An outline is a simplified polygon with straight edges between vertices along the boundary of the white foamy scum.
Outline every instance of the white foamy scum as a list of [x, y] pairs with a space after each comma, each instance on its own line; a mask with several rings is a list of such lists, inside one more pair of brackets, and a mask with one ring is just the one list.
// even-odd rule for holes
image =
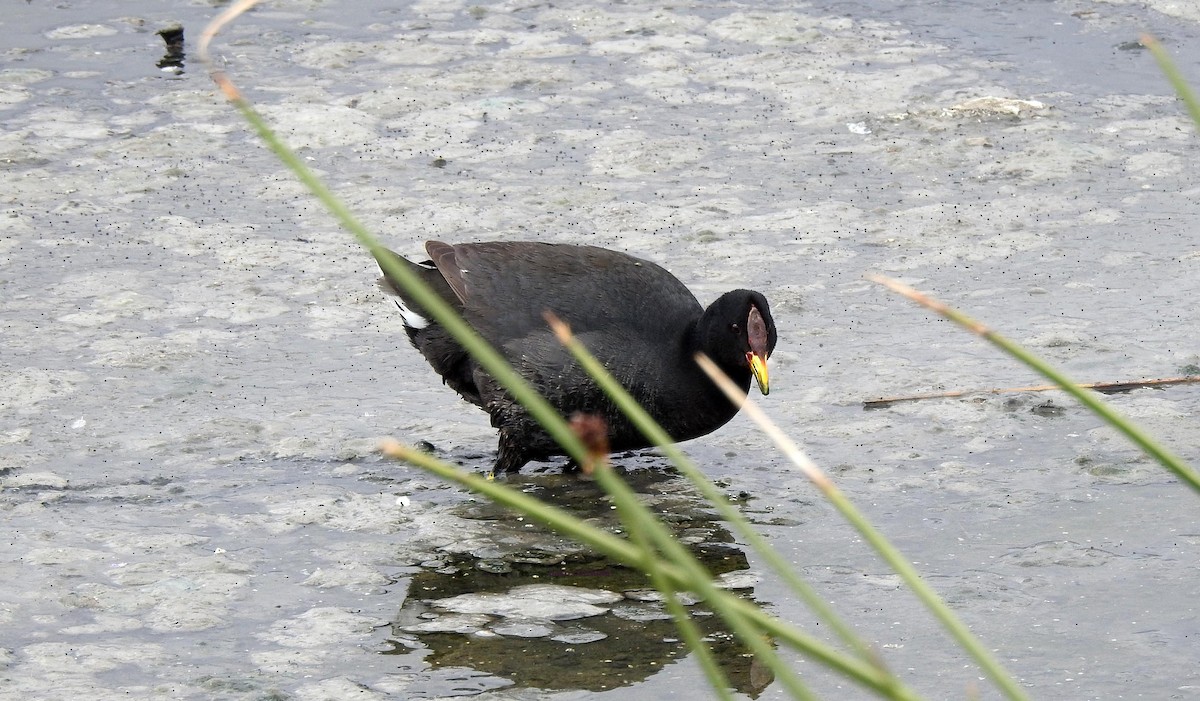
[[[780, 329], [767, 409], [902, 548], [1035, 697], [1166, 698], [1197, 686], [1194, 589], [1200, 552], [1194, 496], [1061, 395], [976, 396], [863, 412], [860, 401], [881, 395], [1037, 384], [1023, 368], [864, 280], [872, 271], [898, 277], [960, 306], [1088, 382], [1200, 373], [1195, 302], [1200, 293], [1196, 132], [1136, 39], [1144, 28], [1166, 35], [1183, 68], [1194, 69], [1200, 29], [1186, 3], [917, 4], [684, 3], [421, 3], [369, 7], [343, 2], [272, 5], [241, 20], [215, 43], [219, 59], [307, 163], [400, 255], [419, 256], [425, 240], [531, 239], [612, 246], [665, 264], [706, 301], [735, 286], [765, 291]], [[406, 341], [403, 315], [375, 286], [376, 266], [255, 139], [189, 55], [180, 75], [160, 72], [159, 4], [126, 0], [57, 6], [12, 2], [0, 27], [0, 165], [4, 179], [0, 282], [4, 310], [0, 384], [0, 699], [428, 698], [476, 693], [495, 699], [546, 698], [499, 671], [435, 666], [426, 634], [526, 644], [605, 661], [623, 653], [620, 631], [664, 624], [662, 606], [644, 584], [530, 589], [521, 568], [566, 566], [583, 551], [503, 514], [460, 515], [471, 498], [375, 454], [379, 438], [391, 434], [476, 470], [490, 466], [495, 437], [484, 416], [446, 390]], [[911, 685], [935, 699], [987, 684], [838, 518], [741, 418], [686, 448]], [[1113, 403], [1195, 463], [1200, 393], [1186, 386], [1114, 396]], [[693, 662], [665, 654], [624, 685], [638, 698], [707, 694]], [[773, 577], [739, 568], [722, 581], [793, 621], [809, 620]], [[514, 580], [476, 593], [409, 591], [416, 576], [480, 574]], [[214, 11], [208, 2], [171, 6], [191, 42]], [[843, 698], [841, 682], [806, 667], [816, 693]], [[709, 528], [681, 523], [687, 543], [710, 543]], [[533, 493], [553, 492], [538, 475], [517, 484]]]

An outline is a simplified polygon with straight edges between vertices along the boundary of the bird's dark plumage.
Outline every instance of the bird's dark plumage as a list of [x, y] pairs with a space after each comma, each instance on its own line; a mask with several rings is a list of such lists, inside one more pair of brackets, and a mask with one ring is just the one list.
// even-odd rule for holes
[[[577, 412], [599, 415], [608, 423], [610, 447], [615, 451], [647, 447], [647, 443], [555, 339], [542, 314], [547, 310], [554, 312], [669, 433], [680, 441], [707, 434], [725, 424], [738, 411], [693, 362], [695, 352], [705, 352], [744, 390], [756, 376], [764, 394], [768, 391], [765, 362], [776, 346], [776, 331], [766, 299], [758, 292], [738, 289], [724, 294], [705, 309], [679, 280], [657, 264], [599, 247], [526, 242], [501, 242], [451, 245], [430, 240], [425, 246], [431, 260], [417, 264], [386, 250], [383, 254], [414, 271], [449, 303], [489, 342], [565, 417]], [[385, 272], [383, 287], [400, 298], [408, 338], [446, 383], [468, 401], [486, 410], [500, 434], [495, 472], [518, 471], [526, 462], [563, 453], [541, 427]]]

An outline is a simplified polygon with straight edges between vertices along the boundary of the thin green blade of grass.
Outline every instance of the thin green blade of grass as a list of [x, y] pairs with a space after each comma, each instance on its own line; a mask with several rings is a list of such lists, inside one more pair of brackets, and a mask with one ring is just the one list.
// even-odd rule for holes
[[[547, 319], [559, 339], [586, 371], [646, 436], [660, 447], [684, 473], [688, 475], [701, 492], [756, 550], [793, 588], [820, 615], [834, 626], [843, 626], [842, 637], [849, 642], [866, 662], [873, 665], [894, 682], [898, 694], [904, 695], [900, 681], [889, 672], [882, 662], [820, 599], [758, 532], [751, 528], [742, 515], [728, 503], [724, 496], [682, 453], [662, 428], [607, 371], [604, 367], [570, 331], [569, 326], [548, 312]], [[984, 653], [981, 667], [991, 662], [993, 667], [999, 666]], [[1004, 678], [1008, 678], [1002, 669], [992, 669]], [[741, 394], [741, 400], [730, 398], [736, 405], [746, 397]], [[882, 544], [890, 548], [885, 539]], [[670, 547], [659, 543], [660, 548]]]
[[973, 657], [980, 668], [1000, 689], [1009, 699], [1022, 700], [1027, 699], [1026, 694], [998, 660], [983, 645], [933, 589], [923, 579], [907, 558], [884, 537], [813, 461], [752, 401], [708, 358], [700, 355], [698, 362], [705, 371], [732, 400], [744, 399], [742, 409], [813, 483], [839, 512], [863, 537], [880, 556], [902, 579], [909, 588], [942, 625], [957, 643]]
[[[613, 471], [602, 466], [593, 476], [616, 502], [628, 529], [647, 542], [647, 548], [655, 548], [666, 561], [681, 569], [692, 583], [691, 590], [701, 596], [722, 618], [738, 638], [762, 664], [771, 669], [776, 681], [782, 684], [793, 698], [805, 701], [815, 698], [793, 669], [784, 663], [760, 630], [717, 595], [718, 589], [713, 582], [710, 574], [703, 566], [637, 499], [635, 494]], [[659, 588], [663, 593], [673, 596], [673, 592]], [[664, 580], [663, 586], [670, 587], [670, 583]]]
[[[584, 460], [587, 452], [565, 422], [503, 359], [470, 329], [447, 304], [405, 268], [390, 260], [384, 249], [357, 219], [282, 141], [224, 73], [213, 69], [213, 78], [226, 96], [274, 153], [310, 190], [347, 230], [351, 232], [439, 324], [446, 328], [517, 401], [523, 404], [573, 458]], [[565, 514], [557, 514], [553, 527], [626, 563], [644, 570], [654, 565], [649, 554], [639, 552], [618, 539], [605, 541], [580, 535], [576, 528], [583, 522], [564, 520]], [[852, 678], [862, 678], [867, 686], [879, 685], [868, 670], [857, 668], [853, 661], [839, 660], [835, 651], [821, 649], [818, 641], [805, 639], [797, 630], [778, 631], [781, 638], [792, 640], [802, 647], [808, 647], [815, 658], [826, 659], [831, 668], [841, 669]], [[537, 518], [546, 506], [535, 503], [499, 499], [487, 488], [492, 484], [485, 480], [440, 472], [414, 453], [408, 455], [408, 461], [485, 494], [501, 503]], [[255, 4], [254, 0], [243, 0], [220, 17], [206, 32], [202, 53], [207, 63], [207, 42], [223, 24]], [[753, 615], [756, 609], [743, 607], [739, 615]]]
[[[585, 455], [584, 449], [560, 415], [509, 367], [506, 362], [467, 326], [450, 307], [409, 271], [386, 256], [383, 248], [341, 203], [279, 138], [247, 101], [239, 98], [234, 104], [263, 140], [331, 212], [375, 257], [380, 263], [431, 316], [457, 339], [468, 351], [515, 399], [529, 410], [539, 422], [574, 459], [581, 460]], [[652, 566], [651, 559], [626, 554], [624, 560], [644, 569]], [[848, 676], [871, 687], [870, 680], [850, 672]], [[531, 515], [534, 506], [509, 506]], [[803, 647], [812, 655], [813, 640]], [[777, 672], [777, 677], [786, 678], [787, 671]], [[816, 654], [817, 659], [830, 656]]]
[[[680, 600], [677, 589], [660, 568], [661, 559], [645, 529], [637, 526], [639, 503], [615, 494], [608, 492], [623, 527], [633, 544], [649, 556], [644, 571], [653, 585], [663, 595], [665, 606], [687, 647], [695, 656], [709, 684], [722, 701], [733, 701], [732, 688], [726, 675], [696, 622]], [[611, 472], [607, 426], [601, 418], [576, 415], [572, 417], [571, 424], [589, 451], [589, 460], [581, 465], [581, 469], [589, 475], [601, 470], [606, 476]]]
[[965, 314], [896, 280], [876, 275], [869, 279], [952, 321], [989, 342], [1007, 354], [1057, 385], [1108, 424], [1124, 435], [1147, 455], [1153, 458], [1195, 491], [1200, 494], [1200, 476], [1180, 458], [1167, 449], [1114, 409], [1097, 394], [1082, 388], [1074, 381], [1028, 350]]
[[1169, 54], [1155, 37], [1144, 33], [1140, 38], [1140, 43], [1148, 49], [1155, 59], [1164, 75], [1186, 107], [1194, 123], [1200, 128], [1200, 101], [1174, 63]]
[[[447, 331], [536, 419], [570, 456], [578, 460], [583, 459], [586, 454], [583, 446], [557, 411], [539, 394], [437, 294], [426, 286], [419, 277], [392, 259], [386, 250], [354, 215], [277, 135], [227, 75], [213, 67], [210, 73], [223, 93], [271, 150], [296, 176], [348, 232], [352, 234], [372, 255], [385, 271], [394, 279]], [[205, 31], [201, 49], [202, 59], [212, 67], [207, 53], [207, 43], [223, 25], [256, 4], [256, 0], [243, 0], [220, 16]]]
[[[550, 427], [557, 422], [563, 431], [554, 437], [565, 447], [577, 446], [572, 455], [580, 460], [586, 454], [567, 426], [552, 408], [508, 368], [506, 363], [435, 294], [405, 268], [393, 261], [353, 214], [277, 136], [226, 76], [221, 75], [217, 81], [225, 94], [274, 153], [329, 210], [339, 222], [359, 240], [387, 272], [403, 286], [441, 324], [520, 401], [527, 406], [543, 426]], [[668, 606], [683, 637], [696, 653], [713, 687], [724, 698], [730, 698], [727, 681], [692, 621], [674, 596], [668, 596]], [[592, 534], [591, 545], [607, 552], [610, 556], [648, 571], [666, 587], [666, 580], [651, 550], [628, 549], [626, 542], [595, 530]], [[509, 507], [534, 516], [540, 514], [542, 519], [558, 531], [583, 542], [589, 541], [576, 530], [583, 524], [563, 513], [547, 512], [541, 504], [510, 495]], [[255, 2], [242, 2], [223, 15], [223, 23], [249, 8]], [[489, 483], [475, 479], [472, 486], [477, 491], [486, 491]], [[512, 374], [508, 382], [503, 381], [506, 374]], [[393, 445], [392, 452], [403, 450]], [[409, 462], [416, 462], [410, 454]]]
[[[706, 572], [696, 581], [673, 562], [647, 562], [653, 555], [614, 535], [589, 524], [557, 507], [547, 504], [503, 484], [460, 469], [413, 448], [392, 441], [382, 445], [382, 451], [390, 457], [407, 462], [482, 495], [495, 502], [519, 512], [620, 562], [643, 571], [656, 566], [678, 591], [698, 591], [711, 582]], [[827, 668], [859, 683], [886, 698], [906, 700], [921, 698], [912, 691], [898, 685], [897, 680], [877, 666], [837, 650], [764, 611], [752, 603], [714, 586], [709, 601], [727, 606], [780, 643], [796, 649]]]
[[[256, 4], [256, 0], [239, 0], [210, 25], [202, 35], [200, 53], [217, 85], [268, 146], [331, 212], [430, 315], [452, 334], [515, 399], [523, 404], [572, 457], [582, 460], [586, 454], [583, 447], [560, 416], [508, 366], [506, 362], [465, 324], [449, 306], [405, 268], [391, 261], [380, 244], [282, 141], [224, 73], [214, 67], [207, 54], [207, 44], [224, 25]], [[769, 616], [752, 605], [718, 591], [713, 598], [727, 597], [731, 606], [779, 639], [801, 650], [826, 666], [893, 698], [916, 698], [897, 688], [895, 679], [876, 667], [845, 656]], [[448, 465], [449, 472], [440, 472], [416, 453], [410, 453], [406, 460], [536, 518], [545, 506], [536, 502], [520, 504], [489, 494], [488, 487], [497, 485], [472, 475], [460, 474]], [[583, 530], [571, 536], [642, 570], [653, 567], [652, 556], [617, 538], [599, 545], [595, 534]], [[556, 519], [563, 532], [571, 534], [570, 522]], [[674, 573], [680, 587], [688, 586], [687, 578]]]
[[[685, 643], [695, 656], [709, 684], [722, 701], [733, 701], [729, 680], [695, 622], [678, 597], [678, 590], [663, 572], [658, 558], [653, 556], [655, 550], [646, 532], [636, 526], [636, 518], [625, 503], [616, 502], [618, 514], [632, 542], [644, 552], [653, 554], [648, 560], [649, 566], [645, 571], [654, 587], [663, 594], [665, 607], [671, 616]], [[610, 473], [610, 468], [605, 459], [595, 469]]]
[[501, 505], [530, 516], [559, 533], [586, 544], [603, 554], [640, 569], [651, 565], [652, 554], [641, 550], [628, 541], [589, 524], [559, 508], [475, 473], [467, 472], [414, 448], [389, 439], [380, 446], [381, 452], [387, 456], [413, 465], [456, 483], [470, 491], [480, 494]]
[[748, 521], [678, 447], [666, 432], [608, 372], [606, 368], [574, 336], [567, 325], [552, 314], [547, 314], [547, 320], [559, 339], [585, 370], [647, 438], [658, 446], [671, 461], [718, 511], [722, 518], [732, 526], [737, 534], [754, 550], [806, 605], [838, 635], [861, 658], [887, 671], [880, 658], [824, 601]]

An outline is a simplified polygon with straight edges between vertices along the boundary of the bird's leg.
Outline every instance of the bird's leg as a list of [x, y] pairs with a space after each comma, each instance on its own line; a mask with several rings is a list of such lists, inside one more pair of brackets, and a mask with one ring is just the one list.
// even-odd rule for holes
[[497, 459], [493, 468], [493, 475], [503, 475], [508, 473], [517, 472], [528, 462], [530, 458], [519, 442], [513, 438], [505, 428], [501, 427], [497, 455]]

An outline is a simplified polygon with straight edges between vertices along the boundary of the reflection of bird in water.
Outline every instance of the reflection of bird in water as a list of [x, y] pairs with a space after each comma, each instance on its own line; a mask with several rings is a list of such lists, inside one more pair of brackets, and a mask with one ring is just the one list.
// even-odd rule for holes
[[[417, 545], [424, 563], [408, 582], [408, 594], [393, 625], [394, 639], [403, 649], [422, 650], [431, 692], [444, 687], [443, 675], [452, 675], [455, 684], [477, 684], [489, 689], [505, 680], [522, 688], [601, 691], [643, 683], [689, 653], [658, 594], [647, 586], [646, 575], [610, 560], [570, 540], [514, 518], [509, 510], [492, 503], [473, 501], [424, 513], [431, 519], [429, 527], [413, 524], [426, 535]], [[746, 556], [710, 509], [677, 474], [649, 468], [657, 459], [649, 456], [629, 460], [640, 467], [623, 472], [625, 481], [648, 501], [717, 581], [748, 596], [757, 579], [749, 570]], [[597, 483], [556, 472], [512, 477], [517, 486], [604, 528], [620, 528], [619, 520]], [[710, 615], [703, 602], [681, 595], [735, 689], [754, 698], [773, 681], [716, 615]], [[479, 673], [463, 679], [464, 668]]]

